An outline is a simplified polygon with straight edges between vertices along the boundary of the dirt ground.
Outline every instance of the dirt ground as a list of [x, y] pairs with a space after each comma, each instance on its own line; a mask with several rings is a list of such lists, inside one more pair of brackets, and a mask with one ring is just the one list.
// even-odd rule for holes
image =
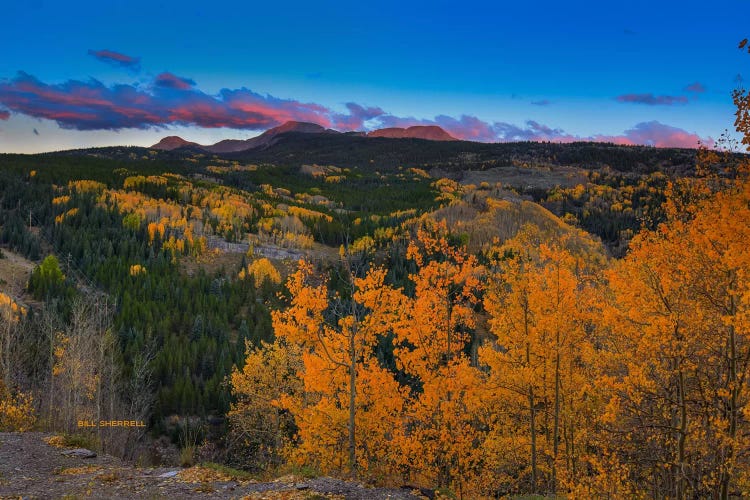
[[310, 479], [288, 476], [269, 482], [230, 480], [212, 471], [198, 467], [189, 469], [137, 467], [110, 456], [100, 455], [88, 459], [64, 456], [65, 449], [52, 446], [45, 441], [53, 435], [39, 432], [24, 433], [0, 433], [0, 499], [18, 498], [29, 499], [64, 498], [70, 500], [79, 498], [176, 499], [199, 498], [243, 499], [280, 499], [289, 500], [354, 499], [365, 500], [386, 499], [403, 500], [425, 498], [408, 489], [369, 488], [357, 483], [326, 477]]
[[0, 291], [4, 292], [16, 300], [23, 302], [29, 302], [29, 297], [26, 296], [25, 289], [31, 274], [36, 264], [20, 255], [4, 248], [1, 250], [5, 258], [0, 258]]

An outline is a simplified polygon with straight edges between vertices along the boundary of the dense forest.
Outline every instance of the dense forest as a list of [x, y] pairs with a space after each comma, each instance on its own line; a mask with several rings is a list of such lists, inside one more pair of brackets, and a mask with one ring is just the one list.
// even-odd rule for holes
[[[209, 155], [194, 151], [161, 152], [140, 148], [112, 148], [39, 155], [0, 155], [0, 278], [0, 430], [44, 429], [82, 438], [91, 446], [141, 461], [171, 460], [150, 453], [155, 442], [167, 443], [184, 465], [205, 457], [256, 472], [289, 465], [386, 484], [416, 483], [463, 499], [521, 494], [561, 494], [575, 497], [638, 498], [738, 497], [750, 491], [750, 337], [750, 251], [750, 160], [734, 151], [696, 151], [580, 144], [459, 145], [470, 167], [456, 160], [456, 144], [404, 140], [394, 154], [387, 139], [362, 141], [355, 136], [304, 137], [292, 134], [271, 149], [251, 154]], [[735, 94], [738, 131], [750, 146], [750, 97], [741, 90]], [[145, 421], [144, 429], [82, 429], [78, 422], [109, 419]], [[28, 263], [28, 277], [20, 281], [13, 263]], [[495, 174], [472, 183], [469, 169]]]

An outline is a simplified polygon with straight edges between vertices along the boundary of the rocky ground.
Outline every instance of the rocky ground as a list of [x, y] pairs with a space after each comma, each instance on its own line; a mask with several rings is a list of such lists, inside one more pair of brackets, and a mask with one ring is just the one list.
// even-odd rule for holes
[[260, 482], [235, 478], [213, 469], [198, 466], [189, 469], [137, 467], [107, 455], [100, 455], [90, 458], [69, 455], [70, 449], [63, 447], [48, 433], [0, 433], [0, 499], [13, 498], [63, 498], [67, 499], [88, 498], [164, 499], [207, 498], [308, 500], [337, 499], [415, 499], [424, 498], [418, 491], [407, 489], [369, 488], [357, 483], [326, 477], [309, 479], [293, 476], [286, 476], [270, 482]]

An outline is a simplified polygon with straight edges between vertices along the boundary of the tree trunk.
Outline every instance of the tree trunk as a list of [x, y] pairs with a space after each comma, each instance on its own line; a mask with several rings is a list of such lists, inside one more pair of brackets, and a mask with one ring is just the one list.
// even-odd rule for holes
[[558, 453], [560, 409], [560, 360], [559, 347], [560, 335], [558, 330], [557, 335], [557, 350], [555, 362], [555, 381], [554, 398], [555, 402], [554, 413], [553, 436], [553, 456], [551, 472], [551, 476], [552, 485], [551, 492], [555, 493], [557, 489], [557, 463]]
[[536, 437], [535, 410], [535, 404], [533, 387], [530, 387], [529, 392], [530, 423], [531, 445], [531, 464], [532, 468], [531, 487], [531, 492], [536, 494], [537, 476], [537, 460]]
[[356, 329], [353, 329], [350, 336], [350, 358], [349, 371], [350, 379], [349, 383], [350, 387], [349, 407], [348, 446], [350, 471], [352, 478], [356, 478], [357, 474], [356, 451], [356, 420], [355, 422], [356, 409], [355, 405], [356, 401], [356, 350], [355, 341]]

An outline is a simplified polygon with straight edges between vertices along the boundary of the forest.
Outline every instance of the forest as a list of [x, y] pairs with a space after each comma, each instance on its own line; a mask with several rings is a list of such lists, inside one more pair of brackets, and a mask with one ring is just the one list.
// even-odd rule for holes
[[[461, 169], [457, 163], [425, 164], [449, 146], [409, 140], [397, 159], [369, 165], [374, 150], [330, 155], [309, 142], [331, 139], [289, 137], [280, 147], [317, 153], [284, 161], [267, 151], [254, 157], [122, 148], [0, 157], [0, 431], [46, 430], [140, 463], [214, 461], [263, 475], [296, 468], [384, 485], [417, 484], [455, 498], [492, 498], [530, 494], [578, 498], [732, 498], [750, 493], [750, 220], [750, 158], [738, 150], [750, 147], [750, 93], [735, 91], [736, 129], [741, 139], [694, 152], [586, 145], [497, 145], [478, 152], [488, 168], [519, 168], [531, 178], [565, 164], [578, 180], [560, 184], [470, 182], [435, 175], [433, 168]], [[80, 428], [79, 421], [143, 420], [146, 429]], [[511, 149], [533, 155], [506, 164], [491, 155]]]

